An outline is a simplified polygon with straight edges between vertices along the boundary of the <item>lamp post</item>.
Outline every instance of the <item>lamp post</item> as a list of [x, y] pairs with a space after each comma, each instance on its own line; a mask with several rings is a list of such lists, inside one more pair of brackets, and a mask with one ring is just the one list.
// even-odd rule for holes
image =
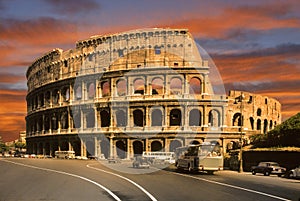
[[243, 172], [243, 161], [242, 157], [243, 141], [243, 103], [244, 95], [241, 91], [241, 95], [238, 98], [238, 99], [239, 100], [235, 99], [235, 103], [236, 105], [238, 101], [240, 104], [240, 140], [241, 146], [239, 152], [239, 170], [238, 170], [240, 173]]

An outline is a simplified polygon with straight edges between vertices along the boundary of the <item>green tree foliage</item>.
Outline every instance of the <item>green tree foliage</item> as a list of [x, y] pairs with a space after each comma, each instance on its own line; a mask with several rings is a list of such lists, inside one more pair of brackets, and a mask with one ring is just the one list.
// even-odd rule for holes
[[277, 126], [276, 127], [276, 128], [272, 130], [265, 135], [260, 134], [251, 136], [253, 147], [280, 147], [293, 146], [300, 147], [300, 113], [298, 113], [298, 114], [290, 118], [281, 124]]
[[3, 153], [9, 150], [9, 146], [8, 148], [2, 140], [1, 135], [0, 137], [0, 153]]

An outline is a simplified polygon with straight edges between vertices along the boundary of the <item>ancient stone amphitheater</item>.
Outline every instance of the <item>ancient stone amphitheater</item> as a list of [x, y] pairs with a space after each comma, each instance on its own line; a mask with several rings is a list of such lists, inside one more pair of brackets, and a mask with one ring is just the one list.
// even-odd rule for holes
[[35, 60], [27, 70], [28, 90], [27, 98], [26, 135], [28, 153], [51, 155], [57, 150], [74, 150], [76, 155], [85, 156], [102, 154], [106, 157], [130, 158], [145, 151], [174, 151], [177, 147], [189, 144], [195, 144], [205, 141], [214, 141], [220, 144], [224, 152], [231, 148], [242, 139], [246, 143], [249, 136], [256, 133], [265, 133], [281, 122], [281, 106], [279, 102], [271, 98], [242, 91], [230, 91], [229, 96], [214, 93], [214, 88], [210, 78], [211, 69], [210, 62], [203, 57], [190, 33], [185, 29], [170, 29], [154, 28], [137, 30], [107, 35], [93, 36], [86, 40], [78, 41], [74, 49], [64, 51], [60, 49], [55, 49]]

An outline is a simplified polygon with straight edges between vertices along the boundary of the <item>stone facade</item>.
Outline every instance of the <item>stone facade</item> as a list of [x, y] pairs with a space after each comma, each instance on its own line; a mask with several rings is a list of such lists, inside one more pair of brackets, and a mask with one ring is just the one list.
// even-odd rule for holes
[[[28, 112], [26, 117], [27, 149], [29, 153], [53, 155], [55, 150], [74, 150], [76, 154], [82, 156], [103, 154], [108, 157], [130, 158], [145, 151], [173, 151], [177, 147], [193, 143], [199, 143], [205, 141], [216, 141], [223, 147], [224, 153], [228, 148], [228, 143], [240, 140], [241, 136], [245, 138], [252, 133], [263, 133], [280, 123], [280, 103], [273, 99], [244, 92], [231, 91], [228, 97], [214, 94], [209, 78], [210, 68], [207, 61], [203, 60], [191, 35], [186, 29], [159, 29], [155, 28], [138, 30], [102, 36], [94, 36], [88, 39], [76, 42], [76, 48], [66, 51], [55, 49], [34, 61], [29, 67], [26, 75], [28, 82], [27, 106]], [[242, 112], [244, 125], [238, 122]]]

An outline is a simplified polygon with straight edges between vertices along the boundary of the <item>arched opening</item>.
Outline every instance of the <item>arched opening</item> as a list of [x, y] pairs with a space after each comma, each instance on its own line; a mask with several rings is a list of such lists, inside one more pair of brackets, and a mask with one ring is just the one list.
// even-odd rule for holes
[[72, 143], [73, 149], [75, 153], [76, 156], [80, 156], [81, 154], [81, 141], [79, 140], [74, 141]]
[[50, 98], [51, 96], [49, 91], [47, 91], [45, 95], [45, 102], [46, 106], [49, 106], [50, 104]]
[[162, 145], [160, 141], [153, 141], [151, 144], [151, 150], [152, 152], [159, 151], [164, 151], [162, 149]]
[[170, 144], [170, 145], [169, 151], [171, 152], [175, 152], [176, 148], [183, 146], [182, 145], [182, 143], [178, 140], [172, 140]]
[[52, 130], [57, 130], [58, 128], [58, 116], [57, 118], [54, 114], [52, 117]]
[[270, 120], [270, 126], [269, 127], [271, 131], [273, 128], [273, 122], [274, 121]]
[[117, 95], [120, 96], [125, 96], [127, 92], [127, 84], [125, 80], [123, 79], [119, 80], [117, 82]]
[[90, 109], [92, 110], [89, 110], [86, 114], [86, 128], [94, 128], [95, 126], [95, 115], [94, 110]]
[[201, 126], [201, 113], [198, 109], [194, 109], [190, 111], [189, 118], [189, 126]]
[[43, 154], [43, 143], [39, 143], [38, 147], [37, 154]]
[[136, 156], [137, 155], [141, 155], [143, 152], [143, 143], [140, 141], [134, 141], [133, 143], [133, 147], [134, 155]]
[[40, 107], [43, 107], [44, 105], [44, 94], [43, 93], [39, 95], [39, 103]]
[[100, 144], [101, 149], [101, 153], [106, 157], [104, 158], [108, 158], [109, 157], [110, 147], [109, 140], [105, 138], [105, 139], [102, 140]]
[[63, 101], [65, 102], [69, 101], [70, 97], [70, 92], [68, 87], [64, 87], [66, 88], [63, 88], [62, 93]]
[[189, 93], [192, 94], [201, 94], [201, 80], [199, 78], [195, 77], [194, 77], [190, 79], [189, 88]]
[[82, 90], [81, 86], [76, 86], [75, 89], [75, 96], [76, 100], [78, 100], [82, 99]]
[[136, 110], [134, 110], [133, 113], [134, 122], [134, 126], [141, 127], [145, 126], [144, 125], [144, 120], [143, 111], [138, 109]]
[[108, 111], [106, 110], [102, 110], [100, 113], [101, 123], [101, 127], [109, 127], [110, 125], [110, 115]]
[[196, 140], [194, 140], [190, 142], [190, 144], [195, 145], [201, 144], [200, 143], [200, 142]]
[[87, 152], [86, 151], [87, 156], [94, 156], [95, 154], [95, 143], [94, 142], [89, 140], [89, 141], [86, 142], [86, 150]]
[[[53, 99], [52, 100], [54, 105], [58, 104], [59, 100], [59, 89], [58, 91], [57, 89], [53, 91], [52, 97]], [[36, 105], [37, 107], [37, 104]]]
[[259, 107], [257, 110], [257, 116], [261, 116], [262, 111]]
[[177, 77], [173, 78], [172, 78], [170, 82], [170, 88], [171, 94], [182, 94], [182, 80], [179, 78], [175, 78]]
[[110, 96], [110, 85], [109, 81], [106, 81], [101, 83], [102, 97], [106, 97]]
[[139, 78], [135, 80], [134, 83], [134, 94], [139, 94], [143, 95], [145, 91], [145, 83], [143, 79]]
[[264, 121], [264, 129], [263, 130], [264, 134], [266, 134], [268, 130], [268, 121], [266, 118]]
[[162, 114], [161, 110], [157, 109], [155, 109], [152, 111], [151, 118], [151, 126], [162, 126]]
[[232, 120], [232, 126], [241, 126], [241, 113], [235, 113]]
[[170, 126], [181, 126], [181, 111], [178, 109], [172, 109], [170, 113]]
[[66, 112], [65, 111], [62, 115], [61, 120], [61, 128], [64, 129], [68, 129], [69, 125], [68, 117], [68, 113]]
[[216, 110], [211, 110], [209, 113], [209, 123], [211, 127], [219, 127], [220, 125], [220, 116], [218, 111]]
[[116, 142], [117, 152], [117, 156], [122, 159], [126, 158], [126, 155], [127, 151], [126, 153], [127, 148], [125, 142], [124, 142], [121, 140], [120, 140]]
[[254, 130], [254, 118], [252, 117], [250, 117], [250, 121], [251, 129]]
[[50, 151], [50, 144], [51, 143], [47, 142], [45, 144], [45, 155], [50, 155], [51, 154]]
[[164, 84], [162, 79], [160, 78], [156, 78], [154, 79], [153, 79], [151, 84], [152, 88], [152, 95], [159, 94], [163, 94], [164, 92]]
[[69, 145], [67, 141], [63, 141], [60, 143], [60, 147], [61, 151], [68, 151], [69, 149]]
[[118, 110], [116, 113], [117, 127], [123, 127], [127, 125], [127, 121], [126, 114], [123, 110]]
[[256, 125], [257, 130], [261, 130], [261, 120], [259, 118], [257, 121], [257, 127]]
[[95, 85], [92, 81], [92, 83], [89, 83], [88, 88], [88, 97], [89, 99], [93, 99], [95, 96]]
[[81, 112], [80, 111], [76, 113], [73, 118], [73, 124], [74, 128], [81, 128]]

